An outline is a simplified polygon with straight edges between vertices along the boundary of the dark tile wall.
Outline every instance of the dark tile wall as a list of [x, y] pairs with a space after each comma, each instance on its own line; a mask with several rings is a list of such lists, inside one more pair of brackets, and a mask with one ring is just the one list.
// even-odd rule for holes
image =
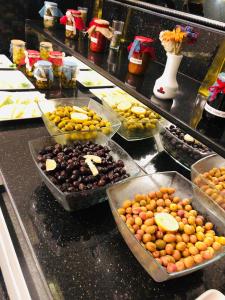
[[[144, 12], [132, 9], [128, 9], [123, 5], [116, 4], [106, 0], [105, 3], [103, 13], [103, 17], [108, 20], [119, 19], [124, 21], [128, 21], [128, 29], [126, 33], [127, 40], [133, 40], [135, 35], [140, 35], [149, 36], [155, 39], [154, 45], [156, 50], [157, 60], [164, 65], [166, 61], [166, 54], [158, 38], [159, 34], [161, 30], [170, 29], [174, 28], [176, 24], [184, 24], [186, 23], [179, 20], [163, 17], [158, 14], [149, 11]], [[180, 67], [180, 72], [184, 73], [200, 81], [202, 81], [211, 63], [222, 40], [225, 40], [225, 32], [215, 30], [198, 25], [194, 25], [194, 29], [199, 32], [199, 38], [196, 44], [185, 46], [184, 51], [185, 56]], [[131, 16], [128, 19], [127, 16]]]

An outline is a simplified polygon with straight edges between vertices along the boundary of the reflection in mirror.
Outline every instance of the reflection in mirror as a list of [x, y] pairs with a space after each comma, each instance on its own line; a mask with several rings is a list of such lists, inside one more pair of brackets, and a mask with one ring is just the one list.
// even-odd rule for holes
[[225, 1], [223, 0], [143, 0], [141, 1], [173, 9], [180, 11], [189, 13], [200, 16], [203, 16], [207, 18], [223, 22], [225, 22]]

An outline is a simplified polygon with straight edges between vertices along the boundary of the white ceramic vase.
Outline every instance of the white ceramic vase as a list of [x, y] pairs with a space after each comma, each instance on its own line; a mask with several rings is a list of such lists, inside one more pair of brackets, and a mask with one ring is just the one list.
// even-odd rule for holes
[[157, 98], [164, 99], [173, 99], [176, 95], [179, 87], [176, 79], [179, 66], [183, 57], [183, 55], [177, 55], [169, 53], [167, 53], [167, 60], [165, 68], [163, 73], [162, 76], [157, 79], [153, 90], [154, 94]]

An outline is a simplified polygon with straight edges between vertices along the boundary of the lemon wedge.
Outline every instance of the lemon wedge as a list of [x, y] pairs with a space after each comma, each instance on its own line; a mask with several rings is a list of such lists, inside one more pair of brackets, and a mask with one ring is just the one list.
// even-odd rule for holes
[[167, 231], [173, 231], [173, 232], [178, 230], [179, 229], [179, 225], [175, 218], [171, 215], [169, 213], [165, 213], [161, 212], [163, 213], [157, 213], [154, 215], [156, 224], [164, 230]]
[[93, 176], [97, 176], [99, 174], [98, 170], [91, 160], [92, 159], [88, 159], [88, 157], [85, 161], [86, 165], [87, 164], [91, 171], [93, 175]]
[[57, 165], [55, 160], [51, 159], [47, 159], [46, 162], [46, 171], [51, 171], [56, 169]]
[[77, 106], [73, 106], [73, 110], [76, 112], [83, 113], [84, 114], [88, 114], [86, 113], [88, 112], [83, 109]]
[[83, 122], [87, 120], [88, 120], [88, 116], [86, 114], [77, 112], [74, 112], [70, 114], [72, 120], [74, 120], [78, 122]]
[[117, 107], [117, 109], [121, 111], [125, 111], [131, 108], [131, 103], [126, 101], [125, 103], [125, 101], [120, 103], [119, 103]]
[[142, 107], [138, 106], [133, 106], [131, 109], [132, 112], [139, 115], [144, 114], [146, 113], [146, 109]]
[[101, 161], [101, 157], [94, 155], [85, 155], [84, 158], [87, 159], [91, 160], [95, 163], [101, 163], [102, 159]]

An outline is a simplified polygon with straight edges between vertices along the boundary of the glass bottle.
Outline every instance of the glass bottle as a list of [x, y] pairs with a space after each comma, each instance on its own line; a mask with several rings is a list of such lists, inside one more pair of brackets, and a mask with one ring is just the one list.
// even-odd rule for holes
[[212, 86], [215, 81], [216, 81], [218, 74], [224, 71], [225, 71], [225, 38], [221, 43], [212, 62], [204, 79], [199, 89], [198, 93], [203, 96], [205, 97], [209, 97], [209, 87]]
[[41, 42], [40, 45], [40, 49], [39, 47], [40, 53], [40, 58], [43, 60], [48, 60], [49, 56], [51, 51], [53, 51], [52, 43], [48, 42]]
[[39, 89], [50, 89], [53, 83], [54, 78], [52, 66], [52, 63], [48, 61], [42, 60], [41, 60], [37, 62], [36, 61], [34, 71], [33, 73], [36, 80], [36, 87]]
[[39, 59], [40, 61], [40, 55], [39, 51], [33, 50], [27, 50], [26, 52], [26, 56], [25, 60], [26, 64], [26, 74], [31, 77], [33, 76], [34, 65]]
[[202, 115], [202, 117], [197, 127], [197, 129], [207, 136], [225, 145], [225, 73], [220, 73], [214, 85], [210, 88], [211, 94], [206, 103]]

